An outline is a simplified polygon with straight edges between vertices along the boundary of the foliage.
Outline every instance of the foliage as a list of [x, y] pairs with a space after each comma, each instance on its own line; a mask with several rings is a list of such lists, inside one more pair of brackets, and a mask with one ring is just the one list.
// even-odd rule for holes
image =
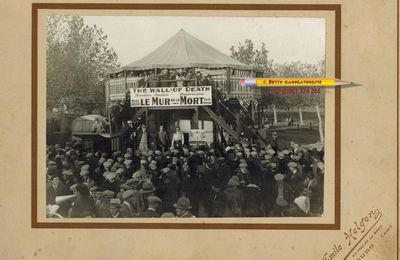
[[[231, 46], [230, 50], [231, 52], [231, 57], [241, 62], [255, 67], [264, 71], [264, 77], [274, 77], [297, 78], [314, 78], [325, 77], [325, 57], [316, 64], [309, 64], [298, 61], [289, 63], [274, 63], [272, 59], [269, 58], [265, 43], [262, 44], [260, 49], [256, 49], [251, 40], [245, 38], [244, 43], [239, 43], [237, 47]], [[324, 89], [321, 87], [321, 94], [287, 94], [287, 95], [267, 93], [263, 95], [262, 102], [266, 105], [272, 105], [278, 108], [287, 110], [288, 111], [293, 107], [298, 107], [308, 106], [312, 107], [317, 104], [324, 104]]]
[[83, 18], [78, 16], [49, 16], [47, 22], [47, 76], [46, 80], [47, 88], [47, 110], [63, 110], [68, 113], [86, 114], [96, 112], [105, 108], [104, 99], [104, 80], [106, 76], [106, 72], [113, 67], [119, 66], [117, 54], [107, 41], [107, 37], [102, 30], [94, 26], [92, 27], [84, 24]]
[[238, 47], [231, 46], [230, 50], [231, 52], [231, 57], [245, 64], [254, 66], [254, 67], [263, 71], [264, 76], [273, 75], [273, 71], [272, 68], [273, 64], [273, 60], [269, 58], [269, 53], [264, 42], [261, 45], [261, 49], [255, 49], [254, 45], [251, 40], [245, 39], [244, 43], [239, 43]]

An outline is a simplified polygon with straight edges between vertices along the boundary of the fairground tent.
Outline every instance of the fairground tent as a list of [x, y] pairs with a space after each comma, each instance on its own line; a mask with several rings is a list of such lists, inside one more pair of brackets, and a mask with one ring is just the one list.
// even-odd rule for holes
[[181, 30], [159, 47], [145, 57], [113, 71], [114, 72], [119, 72], [125, 70], [144, 70], [158, 68], [158, 69], [171, 68], [186, 68], [190, 67], [197, 68], [232, 68], [244, 70], [252, 70], [253, 68], [234, 59], [205, 43], [181, 29]]

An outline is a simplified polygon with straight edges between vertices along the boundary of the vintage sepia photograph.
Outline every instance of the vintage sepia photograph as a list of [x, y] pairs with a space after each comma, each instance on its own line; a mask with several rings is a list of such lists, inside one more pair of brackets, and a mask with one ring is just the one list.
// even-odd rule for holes
[[46, 179], [38, 179], [46, 183], [46, 218], [133, 218], [173, 218], [322, 217], [324, 212], [325, 92], [322, 87], [260, 87], [244, 85], [245, 79], [268, 78], [324, 78], [326, 65], [326, 21], [322, 18], [288, 17], [214, 17], [192, 16], [47, 16], [46, 59]]

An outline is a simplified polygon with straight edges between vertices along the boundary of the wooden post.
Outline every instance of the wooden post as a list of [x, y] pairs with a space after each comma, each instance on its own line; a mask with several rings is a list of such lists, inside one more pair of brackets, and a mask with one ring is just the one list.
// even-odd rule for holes
[[262, 105], [261, 101], [259, 102], [258, 103], [258, 114], [259, 122], [258, 126], [259, 124], [259, 129], [261, 129], [262, 123], [262, 112], [261, 114], [262, 109]]
[[199, 110], [197, 106], [195, 108], [194, 106], [193, 118], [192, 118], [194, 125], [193, 125], [195, 129], [198, 129], [199, 128], [198, 121], [199, 115], [198, 117]]
[[148, 129], [149, 129], [149, 110], [146, 106], [145, 113], [145, 124]]
[[230, 78], [230, 68], [226, 68], [226, 91], [229, 95], [231, 93], [231, 89]]
[[254, 100], [251, 100], [251, 117], [253, 124], [255, 120], [254, 113]]

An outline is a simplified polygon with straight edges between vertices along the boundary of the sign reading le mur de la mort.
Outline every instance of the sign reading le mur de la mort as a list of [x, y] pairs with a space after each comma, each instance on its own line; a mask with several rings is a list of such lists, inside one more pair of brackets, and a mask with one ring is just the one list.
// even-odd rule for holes
[[212, 86], [186, 86], [184, 87], [163, 87], [141, 88], [131, 88], [130, 91], [131, 103], [131, 107], [141, 107], [164, 106], [166, 107], [171, 106], [207, 106], [212, 105]]

